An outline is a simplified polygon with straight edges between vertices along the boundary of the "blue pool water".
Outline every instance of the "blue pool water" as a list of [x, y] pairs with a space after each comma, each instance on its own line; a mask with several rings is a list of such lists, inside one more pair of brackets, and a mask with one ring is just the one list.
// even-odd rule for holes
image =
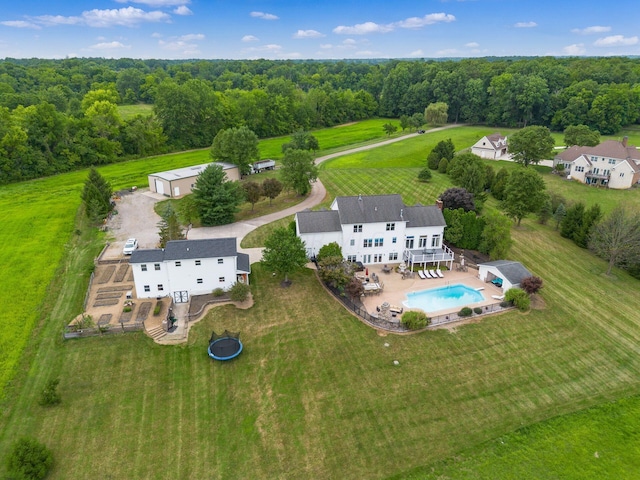
[[407, 299], [404, 303], [405, 307], [420, 309], [426, 312], [433, 312], [441, 310], [467, 306], [486, 300], [482, 293], [464, 285], [458, 284], [449, 286], [408, 293]]

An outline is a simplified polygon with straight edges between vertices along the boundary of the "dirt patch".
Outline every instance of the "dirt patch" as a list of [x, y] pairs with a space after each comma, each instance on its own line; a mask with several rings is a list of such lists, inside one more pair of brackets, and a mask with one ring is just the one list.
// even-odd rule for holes
[[129, 269], [129, 264], [121, 264], [118, 268], [114, 279], [114, 283], [122, 283]]
[[530, 308], [534, 310], [542, 310], [546, 309], [546, 303], [543, 298], [539, 295], [535, 294], [530, 297]]
[[95, 278], [95, 283], [100, 284], [105, 284], [109, 282], [116, 269], [115, 265], [109, 265], [103, 269], [102, 268]]
[[136, 323], [140, 323], [145, 321], [147, 318], [152, 307], [152, 302], [144, 302], [140, 305], [136, 318]]

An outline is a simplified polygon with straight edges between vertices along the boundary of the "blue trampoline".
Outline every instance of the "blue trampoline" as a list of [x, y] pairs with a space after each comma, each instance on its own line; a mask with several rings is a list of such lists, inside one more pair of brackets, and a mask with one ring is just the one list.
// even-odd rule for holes
[[235, 333], [225, 330], [224, 334], [218, 334], [214, 331], [209, 342], [208, 355], [213, 359], [221, 361], [225, 361], [230, 360], [238, 356], [243, 351], [243, 345], [239, 337], [239, 333]]

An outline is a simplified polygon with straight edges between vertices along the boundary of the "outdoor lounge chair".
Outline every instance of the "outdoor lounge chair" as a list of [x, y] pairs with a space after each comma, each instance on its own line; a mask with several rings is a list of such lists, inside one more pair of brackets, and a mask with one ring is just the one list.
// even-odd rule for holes
[[430, 269], [432, 270], [429, 270], [430, 276], [431, 274], [432, 278], [437, 279], [438, 277], [438, 276], [435, 270], [434, 269]]
[[424, 268], [424, 273], [427, 279], [428, 278], [435, 278], [434, 274], [433, 276], [432, 274], [429, 270], [425, 269]]
[[441, 278], [444, 278], [444, 276], [440, 269], [438, 268], [436, 271], [437, 276]]
[[418, 270], [418, 275], [419, 273], [420, 278], [424, 279], [428, 278], [424, 275], [426, 274], [421, 270]]
[[503, 295], [492, 295], [492, 298], [498, 300], [502, 300], [506, 297]]

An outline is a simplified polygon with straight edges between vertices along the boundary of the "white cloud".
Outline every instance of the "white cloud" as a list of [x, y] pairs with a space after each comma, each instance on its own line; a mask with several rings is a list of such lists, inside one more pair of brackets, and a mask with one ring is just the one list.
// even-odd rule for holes
[[257, 36], [250, 35], [246, 35], [242, 37], [241, 41], [244, 42], [255, 42], [260, 40], [256, 37]]
[[563, 47], [563, 52], [568, 55], [575, 56], [584, 54], [586, 51], [585, 47], [584, 49], [584, 44], [580, 43], [578, 44], [574, 44], [567, 46]]
[[206, 39], [204, 34], [187, 34], [179, 37], [177, 38], [181, 41], [189, 42], [192, 41], [202, 40]]
[[529, 22], [519, 22], [515, 24], [514, 23], [514, 27], [519, 28], [531, 28], [536, 27], [538, 26], [536, 22], [531, 21]]
[[322, 49], [332, 49], [333, 47], [333, 45], [331, 44], [321, 44], [320, 47]]
[[623, 46], [627, 46], [639, 44], [638, 43], [639, 40], [637, 36], [629, 37], [625, 37], [621, 35], [614, 35], [598, 39], [594, 42], [594, 46], [602, 47]]
[[124, 49], [128, 49], [131, 47], [125, 45], [120, 42], [116, 41], [111, 41], [113, 42], [103, 42], [96, 44], [90, 46], [89, 48], [95, 50], [107, 50]]
[[459, 56], [460, 52], [456, 49], [455, 48], [451, 48], [449, 49], [445, 49], [437, 51], [436, 54], [437, 57], [442, 57]]
[[393, 23], [392, 25], [402, 28], [413, 29], [418, 29], [423, 27], [427, 25], [431, 25], [437, 23], [449, 23], [455, 21], [456, 19], [454, 15], [442, 13], [432, 13], [434, 14], [429, 14], [422, 17], [411, 17], [401, 21]]
[[478, 48], [480, 46], [479, 43], [475, 42], [470, 42], [466, 44], [463, 46], [470, 48]]
[[393, 31], [392, 27], [388, 25], [383, 25], [377, 24], [373, 22], [366, 22], [362, 24], [357, 24], [353, 26], [339, 26], [333, 29], [333, 33], [339, 34], [354, 35], [364, 35], [374, 33], [385, 33]]
[[154, 38], [162, 38], [163, 36], [162, 34], [158, 32], [155, 32], [151, 34], [151, 37]]
[[255, 11], [250, 12], [250, 17], [258, 18], [266, 20], [277, 20], [280, 18], [277, 16], [272, 14], [261, 12]]
[[115, 0], [119, 3], [133, 3], [142, 4], [154, 7], [166, 7], [186, 5], [190, 3], [190, 0]]
[[173, 10], [173, 14], [184, 16], [193, 15], [193, 12], [186, 6], [182, 5]]
[[345, 45], [354, 45], [358, 42], [354, 39], [348, 38], [341, 42]]
[[281, 45], [273, 44], [266, 44], [268, 45], [256, 46], [258, 47], [253, 47], [246, 49], [246, 51], [251, 52], [265, 52], [278, 53], [282, 50], [282, 46]]
[[423, 50], [419, 49], [412, 52], [407, 56], [412, 57], [423, 57], [424, 55], [424, 54]]
[[379, 52], [376, 52], [368, 50], [364, 50], [356, 52], [356, 55], [370, 57], [379, 55]]
[[298, 30], [293, 36], [293, 38], [299, 39], [308, 38], [315, 38], [324, 37], [325, 35], [315, 30]]
[[419, 17], [412, 17], [399, 21], [386, 24], [380, 24], [373, 22], [367, 22], [350, 26], [339, 26], [333, 29], [333, 33], [351, 35], [365, 35], [375, 33], [386, 33], [394, 31], [396, 28], [415, 29], [419, 29], [425, 26], [440, 23], [448, 23], [456, 20], [454, 15], [443, 13], [434, 13]]
[[571, 30], [572, 33], [587, 35], [594, 34], [610, 32], [611, 28], [610, 26], [590, 26], [585, 28], [581, 29], [576, 28]]
[[166, 22], [170, 20], [170, 15], [163, 12], [157, 11], [146, 12], [140, 9], [132, 7], [125, 7], [127, 8], [101, 10], [95, 9], [82, 12], [81, 16], [70, 16], [68, 17], [57, 15], [58, 16], [46, 15], [34, 17], [34, 21], [46, 26], [63, 25], [86, 25], [92, 27], [110, 27], [115, 25], [132, 27], [144, 22]]
[[168, 41], [159, 40], [158, 44], [162, 49], [170, 51], [179, 53], [183, 55], [192, 55], [200, 53], [197, 45], [192, 43], [186, 42], [182, 40], [178, 40]]
[[41, 27], [35, 23], [24, 21], [16, 20], [18, 21], [4, 21], [0, 22], [0, 24], [1, 24], [5, 26], [17, 28], [22, 28], [41, 29]]

